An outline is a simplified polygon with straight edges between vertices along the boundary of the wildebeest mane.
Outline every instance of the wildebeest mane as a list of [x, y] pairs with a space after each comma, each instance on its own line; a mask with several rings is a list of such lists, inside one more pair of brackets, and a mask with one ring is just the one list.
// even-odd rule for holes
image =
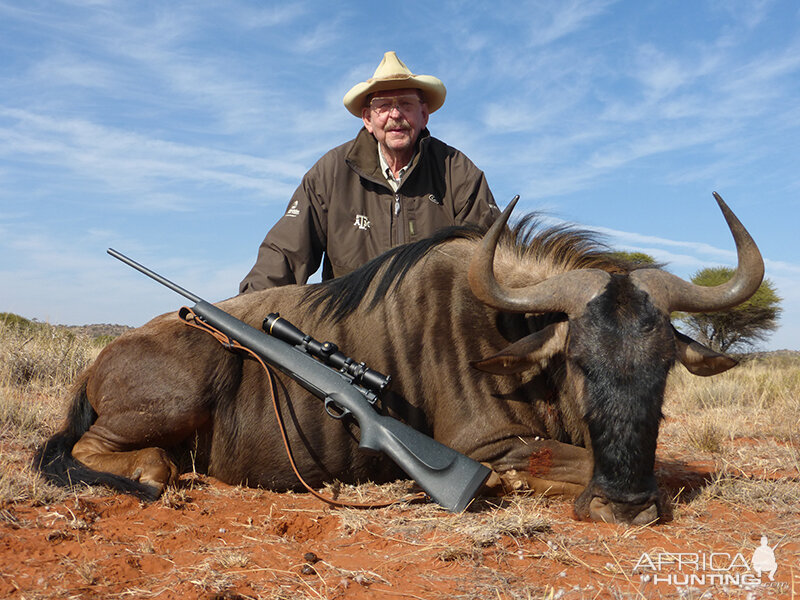
[[341, 277], [332, 279], [315, 286], [310, 286], [304, 297], [312, 310], [321, 309], [321, 317], [337, 322], [345, 318], [358, 308], [364, 299], [371, 284], [383, 267], [387, 266], [379, 280], [368, 309], [374, 308], [386, 295], [392, 286], [400, 284], [410, 269], [434, 248], [449, 240], [456, 239], [479, 239], [483, 233], [478, 227], [462, 226], [442, 228], [429, 238], [396, 247], [389, 250], [348, 274]]
[[518, 257], [524, 261], [530, 259], [550, 265], [552, 269], [559, 272], [589, 268], [601, 269], [611, 272], [627, 272], [635, 266], [613, 256], [602, 235], [595, 231], [579, 228], [570, 223], [545, 225], [538, 213], [529, 213], [521, 218], [512, 228], [506, 239]]
[[[313, 311], [319, 309], [322, 318], [338, 322], [350, 315], [364, 302], [370, 287], [377, 277], [377, 285], [367, 308], [372, 309], [384, 299], [391, 288], [400, 285], [408, 272], [436, 247], [453, 239], [468, 239], [478, 241], [484, 232], [477, 227], [457, 226], [442, 229], [428, 238], [393, 248], [346, 275], [309, 287], [303, 299]], [[551, 270], [560, 272], [584, 268], [597, 268], [612, 272], [626, 272], [638, 267], [612, 255], [598, 233], [577, 228], [570, 224], [544, 225], [538, 213], [531, 213], [523, 217], [504, 234], [500, 247], [508, 249], [524, 261], [529, 260], [547, 264]]]

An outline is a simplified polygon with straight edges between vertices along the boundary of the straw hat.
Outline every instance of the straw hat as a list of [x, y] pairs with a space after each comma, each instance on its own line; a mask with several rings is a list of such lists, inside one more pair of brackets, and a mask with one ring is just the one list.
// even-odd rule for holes
[[427, 75], [414, 75], [406, 65], [399, 59], [394, 51], [385, 52], [384, 57], [374, 73], [373, 77], [364, 82], [358, 83], [345, 94], [343, 101], [346, 108], [354, 115], [360, 118], [366, 97], [373, 92], [409, 88], [419, 89], [423, 92], [430, 114], [443, 106], [446, 94], [446, 89], [442, 81], [435, 77]]

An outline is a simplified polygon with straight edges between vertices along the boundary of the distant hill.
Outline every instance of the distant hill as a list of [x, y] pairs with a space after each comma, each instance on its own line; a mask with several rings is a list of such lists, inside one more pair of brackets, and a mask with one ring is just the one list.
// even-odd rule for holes
[[75, 333], [82, 334], [94, 339], [105, 336], [116, 337], [129, 330], [133, 329], [133, 327], [115, 324], [88, 324], [90, 325], [70, 326], [57, 326], [59, 327], [63, 327]]
[[129, 326], [114, 324], [93, 324], [76, 326], [58, 325], [54, 325], [36, 320], [31, 320], [13, 313], [0, 312], [0, 322], [16, 327], [29, 328], [36, 329], [50, 327], [66, 330], [78, 335], [84, 335], [92, 339], [96, 339], [103, 338], [107, 340], [117, 337], [123, 333], [133, 328]]

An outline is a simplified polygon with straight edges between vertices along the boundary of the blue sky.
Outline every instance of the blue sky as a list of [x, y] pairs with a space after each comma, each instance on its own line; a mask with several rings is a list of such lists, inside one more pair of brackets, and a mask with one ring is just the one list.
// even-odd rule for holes
[[235, 294], [268, 228], [279, 218], [304, 172], [327, 150], [353, 137], [360, 124], [341, 104], [344, 92], [373, 73], [385, 50], [395, 50], [414, 72], [439, 76], [449, 89], [445, 105], [430, 120], [431, 133], [465, 152], [484, 171], [500, 206], [521, 194], [520, 211], [537, 210], [602, 231], [615, 248], [650, 253], [684, 278], [704, 267], [735, 264], [733, 242], [710, 193], [718, 190], [750, 230], [766, 258], [767, 274], [784, 299], [781, 327], [764, 347], [800, 349], [800, 31], [800, 5], [793, 1], [700, 0], [689, 2], [582, 0], [487, 2], [405, 2], [390, 6], [364, 2], [119, 2], [111, 0], [0, 2], [0, 309], [58, 324], [109, 323], [140, 325], [157, 314], [178, 308], [183, 300], [105, 254], [113, 246], [212, 302]]

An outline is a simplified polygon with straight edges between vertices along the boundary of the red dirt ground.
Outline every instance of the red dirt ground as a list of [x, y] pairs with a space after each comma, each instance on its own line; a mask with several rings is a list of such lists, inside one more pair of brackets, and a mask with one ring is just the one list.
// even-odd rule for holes
[[[205, 476], [184, 475], [182, 488], [151, 504], [108, 492], [77, 493], [58, 505], [37, 506], [30, 502], [0, 505], [0, 599], [86, 598], [235, 599], [523, 599], [800, 598], [800, 524], [797, 510], [764, 510], [723, 500], [691, 501], [713, 478], [714, 464], [670, 459], [659, 463], [659, 478], [671, 496], [678, 496], [673, 521], [647, 528], [574, 521], [569, 499], [479, 499], [465, 514], [453, 515], [429, 503], [370, 510], [332, 509], [306, 494], [284, 494], [228, 486]], [[757, 581], [752, 558], [764, 534], [778, 564], [773, 582], [765, 572]], [[779, 473], [738, 473], [743, 480], [765, 477], [799, 485], [798, 471]], [[396, 494], [399, 485], [371, 489], [372, 493]]]

